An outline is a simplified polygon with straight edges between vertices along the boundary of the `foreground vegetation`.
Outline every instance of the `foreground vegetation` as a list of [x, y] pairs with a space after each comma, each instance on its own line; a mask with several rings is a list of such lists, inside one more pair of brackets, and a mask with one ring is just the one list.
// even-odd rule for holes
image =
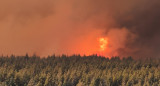
[[12, 55], [13, 56], [7, 57], [3, 57], [5, 56], [0, 57], [0, 86], [160, 86], [160, 59], [152, 59], [138, 60], [134, 60], [130, 57], [121, 59], [118, 57], [114, 57], [110, 59], [94, 55], [92, 56], [85, 56], [81, 57], [80, 55], [75, 55], [67, 57], [68, 56], [63, 55], [59, 57], [54, 56], [49, 56], [46, 58], [39, 58], [39, 57], [34, 55], [34, 56], [29, 57], [28, 55], [24, 56], [18, 56], [16, 57]]

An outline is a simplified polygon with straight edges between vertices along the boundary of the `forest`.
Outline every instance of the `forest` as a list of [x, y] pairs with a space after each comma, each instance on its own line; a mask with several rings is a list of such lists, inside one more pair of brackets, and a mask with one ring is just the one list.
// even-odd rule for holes
[[93, 55], [89, 56], [84, 56], [76, 55], [68, 56], [64, 55], [58, 56], [53, 55], [45, 58], [39, 58], [41, 57], [35, 55], [31, 56], [30, 57], [27, 53], [25, 56], [13, 56], [15, 55], [7, 56], [0, 56], [0, 86], [160, 86], [160, 59], [158, 58], [134, 59], [131, 57], [122, 58], [118, 57], [106, 58], [102, 56]]

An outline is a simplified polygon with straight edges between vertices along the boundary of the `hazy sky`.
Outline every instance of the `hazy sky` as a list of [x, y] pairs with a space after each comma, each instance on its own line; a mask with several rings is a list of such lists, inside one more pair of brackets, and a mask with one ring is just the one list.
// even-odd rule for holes
[[99, 43], [98, 39], [102, 37], [108, 38], [108, 44], [106, 50], [103, 52], [105, 56], [111, 56], [116, 55], [123, 56], [146, 57], [160, 57], [160, 10], [159, 12], [160, 4], [160, 0], [98, 0], [11, 0], [0, 0], [0, 54], [7, 55], [15, 54], [16, 55], [24, 55], [27, 53], [31, 54], [36, 53], [37, 55], [44, 56], [55, 54], [57, 55], [61, 54], [65, 54], [69, 55], [74, 54], [85, 54], [87, 55], [92, 54], [99, 53]]

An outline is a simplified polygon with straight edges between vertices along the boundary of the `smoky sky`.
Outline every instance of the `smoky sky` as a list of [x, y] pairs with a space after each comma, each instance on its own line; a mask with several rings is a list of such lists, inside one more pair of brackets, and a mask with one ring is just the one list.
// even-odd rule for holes
[[[141, 57], [159, 57], [160, 53], [159, 55], [160, 45], [159, 47], [160, 41], [159, 39], [160, 35], [160, 25], [159, 27], [160, 21], [160, 14], [159, 10], [160, 6], [160, 1], [156, 0], [152, 1], [144, 1], [146, 2], [142, 4], [133, 8], [128, 12], [125, 14], [121, 15], [116, 18], [119, 25], [117, 26], [120, 27], [126, 27], [131, 32], [137, 36], [134, 41], [130, 42], [131, 41], [129, 37], [125, 44], [126, 48], [122, 49], [119, 49], [119, 52], [122, 54], [129, 54], [136, 57], [136, 56]], [[129, 53], [127, 49], [135, 49], [135, 51], [130, 52]]]
[[98, 52], [99, 44], [98, 46], [97, 38], [102, 37], [107, 37], [109, 40], [108, 51], [105, 51], [106, 56], [112, 56], [116, 55], [121, 56], [132, 56], [137, 58], [148, 57], [159, 57], [160, 43], [160, 25], [160, 10], [159, 12], [160, 4], [160, 0], [111, 0], [52, 0], [11, 0], [13, 1], [5, 0], [1, 0], [0, 3], [0, 54], [9, 55], [13, 54], [18, 55], [23, 55], [27, 53], [31, 54], [35, 53], [41, 56], [45, 56], [53, 54], [69, 54], [67, 55], [76, 54], [93, 54]]

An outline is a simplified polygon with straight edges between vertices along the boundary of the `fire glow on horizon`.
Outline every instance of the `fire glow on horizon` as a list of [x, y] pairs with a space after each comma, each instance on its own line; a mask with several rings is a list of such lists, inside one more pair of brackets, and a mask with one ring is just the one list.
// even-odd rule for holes
[[108, 38], [101, 37], [100, 39], [99, 37], [99, 41], [100, 45], [99, 44], [100, 50], [99, 49], [100, 53], [99, 55], [104, 56], [106, 56], [104, 54], [107, 49], [108, 42]]
[[108, 39], [106, 38], [101, 38], [99, 39], [100, 45], [100, 50], [103, 51], [105, 50], [107, 46], [106, 46], [108, 43]]
[[131, 56], [136, 58], [141, 57], [160, 57], [160, 53], [159, 52], [160, 48], [159, 43], [160, 45], [160, 28], [159, 21], [160, 10], [159, 12], [160, 4], [160, 0], [155, 0], [151, 2], [148, 0], [118, 0], [114, 1], [108, 0], [24, 0], [0, 0], [0, 54], [5, 56], [14, 54], [18, 56], [27, 54], [31, 55], [35, 54], [42, 57], [46, 57], [49, 55], [60, 55], [64, 54], [69, 55], [77, 54], [84, 55], [89, 55], [96, 54], [107, 57], [117, 56], [124, 57]]

